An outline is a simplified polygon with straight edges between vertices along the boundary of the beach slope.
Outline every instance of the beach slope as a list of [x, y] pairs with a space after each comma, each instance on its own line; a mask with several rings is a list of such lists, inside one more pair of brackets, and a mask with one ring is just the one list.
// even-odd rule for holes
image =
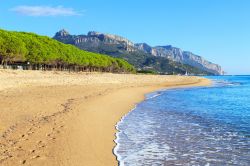
[[115, 126], [117, 122], [139, 102], [143, 100], [145, 94], [160, 89], [184, 86], [206, 86], [210, 84], [210, 80], [198, 77], [176, 76], [142, 75], [122, 74], [96, 73], [76, 73], [44, 71], [26, 71], [0, 70], [0, 109], [0, 165], [8, 166], [17, 165], [33, 165], [40, 166], [45, 165], [52, 166], [56, 165], [65, 166], [106, 166], [119, 165], [113, 152], [115, 135]]

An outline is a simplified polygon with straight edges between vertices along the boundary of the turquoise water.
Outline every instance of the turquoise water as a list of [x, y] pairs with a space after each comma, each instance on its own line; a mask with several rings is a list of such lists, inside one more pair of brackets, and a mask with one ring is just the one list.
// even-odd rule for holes
[[114, 151], [121, 165], [132, 166], [141, 166], [182, 165], [187, 166], [191, 165], [222, 166], [229, 165], [246, 166], [250, 166], [250, 76], [222, 76], [220, 77], [207, 77], [213, 80], [214, 84], [210, 87], [186, 88], [160, 91], [147, 95], [147, 99], [136, 106], [136, 108], [127, 115], [118, 123], [117, 128], [119, 132], [116, 139], [117, 145]]

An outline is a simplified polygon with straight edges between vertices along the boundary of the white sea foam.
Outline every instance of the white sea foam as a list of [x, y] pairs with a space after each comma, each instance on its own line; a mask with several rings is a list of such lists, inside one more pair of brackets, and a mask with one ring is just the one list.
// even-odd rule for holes
[[[113, 141], [117, 144], [116, 145], [113, 150], [113, 152], [115, 155], [119, 163], [119, 166], [124, 166], [124, 161], [121, 155], [120, 156], [118, 152], [117, 152], [120, 146], [119, 142], [120, 138], [121, 131], [119, 129], [119, 124], [123, 123], [124, 119], [134, 110], [137, 108], [137, 103], [134, 108], [129, 111], [128, 113], [123, 116], [122, 117], [119, 122], [117, 122], [116, 126], [115, 124], [116, 131], [117, 129], [116, 135], [115, 133], [116, 139]], [[159, 90], [159, 91], [153, 92], [145, 95], [145, 100], [143, 101], [147, 100], [152, 99], [161, 95], [161, 91], [166, 91], [164, 90]]]
[[[120, 166], [145, 166], [174, 165], [221, 165], [234, 164], [249, 165], [250, 162], [249, 157], [249, 137], [245, 136], [244, 131], [247, 136], [249, 119], [244, 115], [243, 123], [239, 123], [240, 119], [235, 122], [233, 117], [241, 117], [242, 112], [240, 108], [245, 108], [245, 115], [249, 109], [248, 105], [244, 105], [245, 101], [249, 101], [249, 98], [243, 98], [243, 105], [240, 101], [238, 104], [230, 105], [230, 102], [237, 100], [242, 96], [241, 89], [235, 92], [238, 86], [234, 85], [246, 85], [243, 83], [237, 84], [237, 79], [232, 82], [229, 80], [214, 80], [214, 86], [211, 88], [204, 87], [190, 88], [186, 88], [179, 90], [173, 89], [153, 92], [145, 96], [145, 101], [138, 104], [130, 112], [123, 116], [116, 126], [117, 131], [115, 140], [116, 146], [113, 151], [116, 156]], [[227, 93], [231, 94], [231, 90], [239, 97], [234, 99], [234, 96], [226, 96]], [[233, 112], [228, 113], [233, 106]], [[232, 124], [237, 123], [236, 127]], [[225, 101], [229, 102], [227, 106]], [[222, 99], [223, 105], [221, 103]]]
[[216, 79], [212, 79], [213, 83], [212, 81], [212, 85], [217, 87], [220, 86], [234, 86], [239, 85], [241, 84], [237, 82], [233, 82], [225, 80]]
[[117, 160], [119, 164], [119, 166], [124, 166], [124, 162], [121, 155], [120, 156], [117, 152], [120, 146], [119, 142], [120, 136], [119, 136], [121, 132], [119, 129], [119, 124], [123, 122], [125, 117], [131, 112], [136, 109], [137, 105], [135, 105], [135, 107], [122, 117], [119, 122], [115, 125], [116, 131], [117, 129], [116, 135], [115, 133], [116, 139], [113, 141], [117, 144], [116, 145], [113, 150], [113, 152], [116, 156]]

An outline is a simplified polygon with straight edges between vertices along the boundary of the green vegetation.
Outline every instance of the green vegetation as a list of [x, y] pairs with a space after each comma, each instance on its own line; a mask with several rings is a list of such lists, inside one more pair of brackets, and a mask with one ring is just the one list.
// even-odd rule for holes
[[152, 74], [153, 75], [158, 74], [158, 72], [151, 70], [138, 70], [137, 73], [146, 74]]
[[158, 57], [147, 54], [146, 53], [137, 51], [138, 52], [124, 53], [120, 54], [112, 55], [111, 56], [124, 59], [137, 68], [137, 71], [154, 71], [155, 73], [173, 75], [180, 74], [185, 75], [186, 71], [190, 74], [197, 75], [213, 75], [212, 73], [205, 71], [189, 65], [176, 62], [170, 60], [164, 57]]
[[[133, 48], [136, 50], [130, 51], [127, 50], [127, 44], [118, 40], [114, 39], [109, 39], [109, 37], [105, 37], [105, 34], [99, 35], [70, 35], [66, 30], [62, 30], [57, 32], [53, 38], [57, 40], [66, 44], [70, 44], [75, 46], [82, 50], [84, 50], [101, 54], [105, 54], [112, 57], [124, 59], [135, 67], [139, 73], [147, 73], [151, 71], [154, 71], [150, 73], [152, 74], [184, 74], [187, 72], [192, 75], [213, 75], [213, 73], [200, 68], [185, 64], [177, 62], [171, 60], [166, 57], [154, 56], [151, 54], [143, 51], [139, 49]], [[82, 38], [84, 40], [78, 40]]]
[[34, 33], [18, 32], [0, 30], [0, 63], [5, 66], [10, 65], [10, 66], [18, 63], [28, 68], [37, 69], [49, 70], [53, 69], [58, 70], [88, 71], [118, 72], [135, 72], [134, 67], [124, 60], [118, 58], [114, 58], [109, 56], [96, 53], [89, 52], [81, 50], [72, 45], [64, 44], [55, 40], [45, 36], [40, 36]]
[[104, 54], [108, 55], [112, 57], [124, 59], [135, 67], [136, 67], [137, 71], [154, 71], [159, 74], [184, 74], [187, 72], [186, 71], [191, 74], [198, 75], [212, 75], [214, 74], [189, 65], [176, 62], [170, 60], [164, 57], [161, 57], [153, 56], [144, 52], [140, 51], [129, 52], [119, 44], [106, 44], [103, 42], [99, 42], [98, 44], [89, 42], [87, 42], [76, 44], [73, 42], [75, 36], [66, 36], [68, 37], [56, 39], [62, 42], [74, 45], [83, 50]]

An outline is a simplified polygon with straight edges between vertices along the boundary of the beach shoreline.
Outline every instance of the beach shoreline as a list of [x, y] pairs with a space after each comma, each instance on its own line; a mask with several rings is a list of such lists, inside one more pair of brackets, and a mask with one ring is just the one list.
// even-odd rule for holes
[[[139, 104], [144, 101], [158, 96], [159, 95], [154, 95], [148, 98], [146, 96], [156, 92], [162, 91], [166, 91], [172, 89], [188, 88], [197, 87], [206, 86], [210, 86], [212, 85], [212, 81], [210, 80], [203, 80], [199, 83], [194, 83], [196, 84], [191, 83], [191, 84], [182, 85], [172, 86], [164, 87], [151, 91], [148, 92], [144, 94], [144, 98], [140, 101], [134, 104], [134, 107], [122, 116], [118, 122], [116, 123], [115, 128], [116, 128], [115, 139], [114, 141], [116, 145], [115, 146], [113, 149], [113, 152], [116, 157], [116, 159], [118, 163], [118, 165], [122, 166], [124, 165], [123, 160], [121, 163], [121, 157], [117, 152], [117, 151], [119, 148], [118, 139], [119, 141], [118, 133], [120, 133], [119, 128], [118, 130], [119, 123], [123, 123], [122, 122], [126, 116], [136, 109], [138, 104]], [[204, 81], [206, 82], [203, 82]]]
[[78, 73], [56, 72], [28, 71], [0, 70], [0, 80], [1, 102], [0, 106], [2, 110], [0, 113], [1, 118], [0, 127], [0, 133], [2, 136], [0, 139], [0, 165], [16, 165], [20, 164], [31, 165], [94, 165], [117, 165], [118, 163], [113, 152], [115, 136], [116, 130], [115, 126], [125, 114], [127, 114], [136, 104], [144, 100], [145, 94], [162, 89], [193, 86], [206, 86], [211, 84], [210, 80], [198, 77], [172, 76], [139, 75], [121, 74], [99, 73]]

